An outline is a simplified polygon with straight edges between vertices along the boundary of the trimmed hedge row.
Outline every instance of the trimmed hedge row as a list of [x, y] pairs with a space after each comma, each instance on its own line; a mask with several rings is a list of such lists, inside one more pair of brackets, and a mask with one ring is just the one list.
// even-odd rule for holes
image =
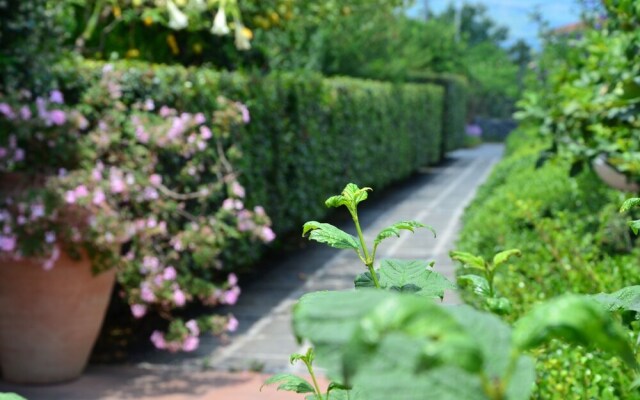
[[[443, 87], [429, 84], [396, 84], [347, 78], [327, 78], [315, 73], [274, 73], [266, 76], [219, 72], [203, 68], [188, 68], [140, 63], [114, 63], [112, 67], [125, 73], [121, 86], [126, 103], [150, 98], [159, 104], [167, 104], [185, 111], [215, 110], [215, 99], [220, 95], [245, 102], [251, 113], [251, 123], [244, 128], [241, 145], [243, 156], [238, 167], [241, 181], [251, 195], [252, 202], [263, 204], [274, 222], [275, 232], [282, 233], [297, 229], [302, 221], [319, 217], [326, 213], [321, 200], [338, 191], [350, 180], [379, 189], [408, 176], [419, 167], [439, 161], [443, 155], [443, 147], [450, 150], [459, 146], [464, 132], [464, 87], [452, 79], [442, 79]], [[79, 66], [62, 66], [58, 71], [58, 77], [65, 91], [75, 98], [97, 81], [104, 64], [86, 61]]]
[[442, 118], [443, 139], [441, 150], [441, 157], [445, 156], [446, 152], [462, 147], [465, 140], [465, 128], [467, 120], [468, 85], [466, 79], [460, 76], [448, 74], [435, 75], [427, 74], [416, 74], [410, 77], [411, 81], [418, 83], [434, 84], [443, 87], [444, 91], [444, 108]]

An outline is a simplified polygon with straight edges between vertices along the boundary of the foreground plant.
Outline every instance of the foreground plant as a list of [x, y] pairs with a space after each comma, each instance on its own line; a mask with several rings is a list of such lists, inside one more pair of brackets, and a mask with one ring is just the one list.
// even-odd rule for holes
[[[423, 225], [416, 221], [398, 223], [378, 233], [371, 253], [366, 247], [357, 216], [357, 205], [367, 197], [367, 191], [349, 183], [342, 194], [326, 200], [328, 206], [346, 206], [353, 218], [358, 234], [358, 239], [330, 225], [313, 221], [305, 224], [303, 234], [310, 233], [310, 238], [337, 248], [349, 248], [355, 250], [368, 271], [355, 278], [356, 291], [315, 292], [303, 296], [295, 307], [293, 323], [297, 338], [312, 343], [315, 351], [293, 358], [303, 360], [312, 376], [313, 353], [332, 381], [326, 392], [294, 375], [280, 374], [265, 383], [280, 383], [279, 389], [311, 394], [306, 399], [424, 399], [426, 393], [437, 399], [518, 400], [529, 399], [535, 380], [534, 361], [527, 353], [557, 339], [578, 345], [599, 348], [621, 358], [630, 368], [637, 369], [637, 363], [627, 333], [612, 315], [593, 297], [577, 295], [566, 295], [541, 303], [511, 326], [495, 315], [465, 306], [442, 307], [431, 299], [453, 285], [432, 270], [428, 263], [405, 261], [396, 264], [383, 262], [379, 269], [375, 268], [375, 250], [382, 239], [398, 234], [401, 229], [412, 230]], [[457, 258], [471, 262], [475, 269], [482, 270], [482, 285], [491, 288], [496, 268], [518, 253], [514, 250], [498, 254], [491, 264], [464, 253], [456, 253]]]

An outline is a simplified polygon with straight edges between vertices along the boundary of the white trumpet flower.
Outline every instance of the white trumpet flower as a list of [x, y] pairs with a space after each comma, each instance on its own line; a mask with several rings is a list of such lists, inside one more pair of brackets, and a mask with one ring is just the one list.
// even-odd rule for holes
[[172, 0], [167, 0], [167, 7], [169, 15], [169, 21], [168, 25], [171, 29], [176, 30], [180, 30], [186, 28], [188, 25], [188, 17], [174, 4]]
[[250, 41], [251, 37], [251, 31], [247, 28], [240, 22], [236, 20], [235, 35], [235, 45], [238, 50], [247, 50], [251, 49], [251, 45]]
[[230, 30], [227, 24], [226, 14], [224, 8], [220, 7], [216, 14], [214, 18], [213, 25], [211, 29], [211, 33], [215, 35], [223, 36], [229, 34]]

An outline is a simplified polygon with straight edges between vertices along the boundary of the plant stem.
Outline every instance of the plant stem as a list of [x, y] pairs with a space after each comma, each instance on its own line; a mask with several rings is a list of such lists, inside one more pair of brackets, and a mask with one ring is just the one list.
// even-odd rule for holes
[[365, 259], [365, 263], [372, 277], [372, 279], [376, 288], [380, 288], [379, 282], [373, 266], [374, 260], [370, 255], [364, 239], [363, 233], [361, 227], [359, 223], [359, 219], [355, 208], [351, 213], [357, 232], [364, 255]]
[[323, 400], [322, 393], [314, 373], [312, 364], [310, 363], [308, 359], [303, 359], [304, 362], [311, 377], [316, 393], [317, 396], [319, 400]]

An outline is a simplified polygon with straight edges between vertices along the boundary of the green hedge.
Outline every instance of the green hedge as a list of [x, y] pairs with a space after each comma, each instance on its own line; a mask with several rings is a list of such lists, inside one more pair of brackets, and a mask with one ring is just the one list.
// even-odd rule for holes
[[[567, 162], [556, 160], [547, 163], [540, 169], [535, 168], [540, 151], [549, 145], [528, 131], [520, 130], [510, 136], [506, 155], [465, 213], [464, 226], [458, 244], [459, 249], [479, 254], [486, 258], [501, 250], [519, 247], [524, 256], [498, 272], [496, 288], [514, 304], [514, 312], [507, 318], [516, 319], [538, 301], [566, 293], [594, 293], [615, 291], [625, 286], [637, 284], [640, 279], [638, 265], [640, 250], [626, 223], [630, 216], [617, 214], [623, 199], [622, 193], [607, 188], [592, 172], [585, 172], [573, 179], [567, 175]], [[639, 395], [630, 391], [632, 374], [616, 359], [610, 359], [601, 352], [557, 344], [553, 344], [548, 350], [538, 353], [538, 387], [534, 399], [638, 399]], [[474, 304], [478, 299], [471, 293], [465, 293], [464, 298]]]
[[415, 74], [408, 79], [417, 83], [434, 84], [440, 86], [444, 89], [444, 111], [442, 117], [442, 127], [445, 140], [441, 143], [441, 157], [444, 157], [447, 152], [464, 146], [466, 133], [465, 130], [467, 120], [468, 96], [468, 85], [466, 79], [460, 76], [449, 74], [432, 75], [430, 74]]
[[[113, 68], [125, 72], [121, 84], [126, 103], [152, 98], [157, 105], [166, 104], [185, 111], [203, 111], [215, 109], [215, 98], [220, 95], [245, 103], [250, 110], [251, 120], [242, 133], [242, 157], [239, 162], [240, 181], [246, 188], [252, 203], [264, 205], [273, 222], [276, 233], [283, 233], [298, 229], [303, 221], [320, 217], [327, 212], [322, 203], [325, 198], [341, 189], [349, 180], [379, 189], [408, 176], [418, 168], [440, 160], [442, 144], [447, 142], [450, 149], [458, 142], [449, 138], [453, 123], [464, 124], [464, 120], [448, 121], [443, 115], [443, 107], [452, 117], [454, 109], [465, 108], [453, 105], [443, 106], [444, 88], [435, 85], [421, 84], [398, 84], [343, 78], [328, 79], [313, 73], [273, 73], [267, 76], [219, 72], [203, 68], [188, 68], [137, 63], [114, 63]], [[61, 66], [58, 71], [58, 77], [69, 99], [75, 98], [97, 81], [104, 63], [84, 62], [79, 66]], [[251, 252], [234, 252], [234, 258]], [[455, 99], [451, 87], [447, 99]], [[449, 129], [443, 129], [443, 120]]]

